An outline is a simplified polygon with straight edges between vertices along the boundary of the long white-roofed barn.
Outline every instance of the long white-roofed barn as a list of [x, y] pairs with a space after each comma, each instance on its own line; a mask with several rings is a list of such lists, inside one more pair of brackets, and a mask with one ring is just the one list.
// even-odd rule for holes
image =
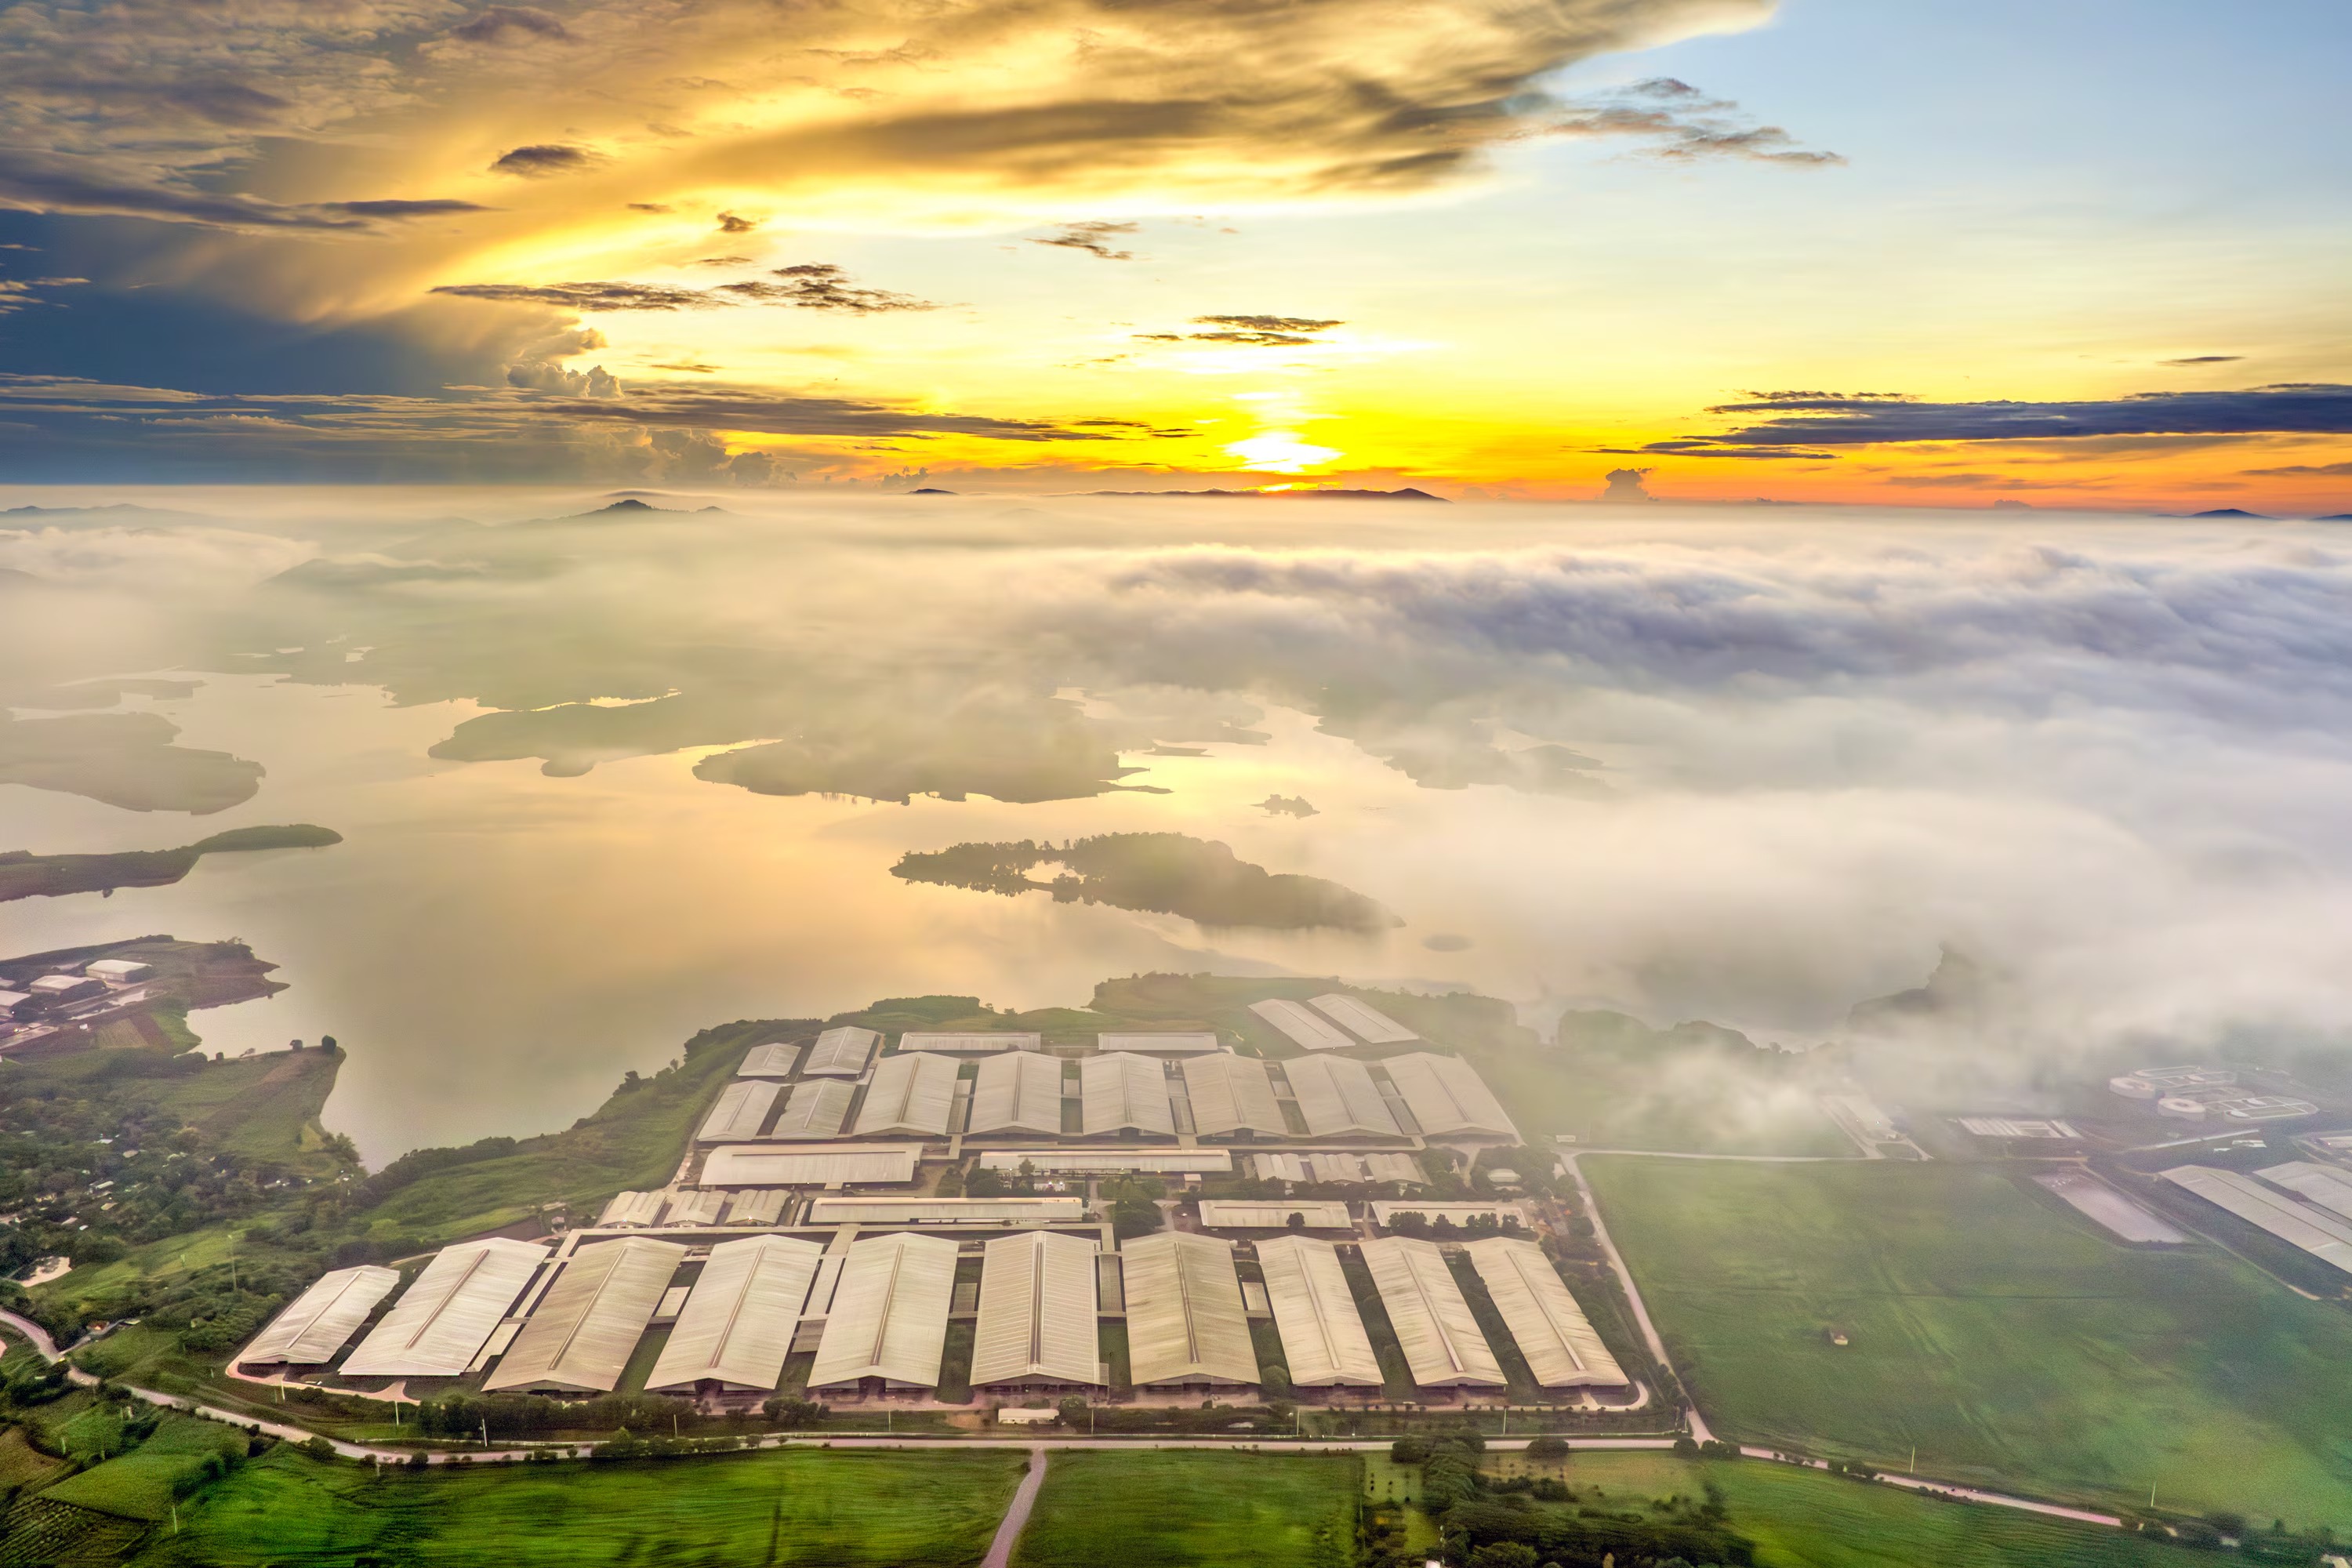
[[888, 1388], [934, 1387], [940, 1380], [959, 1247], [955, 1241], [942, 1237], [902, 1232], [862, 1238], [849, 1247], [833, 1291], [809, 1384], [810, 1388], [836, 1388], [875, 1381]]
[[1279, 1064], [1311, 1137], [1363, 1136], [1398, 1138], [1403, 1134], [1367, 1066], [1349, 1058], [1313, 1057], [1294, 1059]]
[[975, 1388], [1080, 1388], [1103, 1382], [1097, 1332], [1097, 1241], [1089, 1237], [1042, 1231], [992, 1239], [985, 1244], [971, 1380]]
[[1255, 1384], [1259, 1375], [1233, 1252], [1225, 1242], [1191, 1233], [1163, 1232], [1128, 1241], [1120, 1247], [1132, 1382], [1136, 1387], [1221, 1387]]
[[648, 1390], [691, 1387], [707, 1382], [729, 1390], [772, 1391], [776, 1387], [824, 1249], [813, 1241], [769, 1236], [724, 1242], [713, 1247], [646, 1384]]
[[1327, 1239], [1287, 1235], [1257, 1243], [1256, 1251], [1292, 1383], [1302, 1387], [1381, 1386], [1383, 1380], [1378, 1360], [1352, 1296], [1336, 1247]]
[[1060, 1059], [1034, 1052], [1016, 1051], [984, 1057], [978, 1064], [966, 1131], [969, 1135], [1009, 1135], [1058, 1137], [1062, 1132], [1063, 1065]]
[[493, 1237], [444, 1247], [343, 1363], [340, 1372], [351, 1377], [457, 1376], [464, 1373], [551, 1253], [544, 1246]]
[[1475, 1068], [1461, 1058], [1429, 1052], [1420, 1052], [1387, 1058], [1380, 1064], [1391, 1080], [1423, 1134], [1434, 1137], [1464, 1135], [1517, 1142], [1520, 1135], [1512, 1121]]
[[688, 1249], [683, 1246], [646, 1237], [631, 1237], [579, 1247], [484, 1383], [485, 1390], [527, 1389], [577, 1393], [605, 1393], [615, 1388]]
[[1196, 1133], [1204, 1136], [1228, 1136], [1243, 1132], [1271, 1137], [1284, 1137], [1288, 1130], [1264, 1060], [1226, 1053], [1187, 1058], [1181, 1068]]
[[238, 1363], [256, 1364], [321, 1365], [329, 1363], [359, 1329], [375, 1307], [399, 1285], [398, 1271], [371, 1265], [331, 1270], [297, 1297], [238, 1354]]
[[856, 1116], [856, 1134], [860, 1137], [899, 1135], [946, 1136], [960, 1066], [950, 1058], [920, 1052], [888, 1056], [877, 1062]]
[[1532, 1240], [1512, 1237], [1489, 1237], [1469, 1243], [1465, 1250], [1538, 1384], [1548, 1388], [1626, 1386], [1628, 1379], [1539, 1246]]
[[1082, 1058], [1079, 1064], [1082, 1103], [1082, 1131], [1090, 1137], [1121, 1132], [1168, 1137], [1175, 1136], [1175, 1124], [1164, 1068], [1158, 1060], [1128, 1052]]
[[1423, 1387], [1501, 1387], [1507, 1382], [1438, 1245], [1408, 1237], [1391, 1237], [1363, 1242], [1360, 1250], [1416, 1384]]

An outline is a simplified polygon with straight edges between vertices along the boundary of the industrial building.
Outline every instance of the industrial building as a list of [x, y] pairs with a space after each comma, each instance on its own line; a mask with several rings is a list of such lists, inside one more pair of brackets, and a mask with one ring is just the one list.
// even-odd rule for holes
[[1180, 1067], [1196, 1134], [1212, 1137], [1246, 1133], [1274, 1138], [1286, 1136], [1289, 1131], [1265, 1061], [1223, 1052], [1186, 1058]]
[[1127, 1032], [1097, 1034], [1097, 1050], [1101, 1052], [1129, 1052], [1176, 1056], [1185, 1056], [1216, 1052], [1223, 1049], [1213, 1032]]
[[948, 1057], [921, 1051], [886, 1056], [877, 1063], [856, 1117], [856, 1136], [903, 1135], [946, 1136], [959, 1074], [959, 1065]]
[[2165, 1171], [2162, 1177], [2346, 1273], [2352, 1274], [2352, 1226], [2326, 1210], [2273, 1191], [2238, 1172], [2188, 1164]]
[[788, 1043], [770, 1043], [752, 1047], [737, 1069], [737, 1077], [759, 1077], [789, 1078], [793, 1076], [800, 1053], [800, 1047]]
[[966, 1131], [968, 1135], [1017, 1135], [1057, 1138], [1062, 1133], [1063, 1062], [1034, 1051], [1003, 1052], [984, 1058], [978, 1064]]
[[726, 1196], [724, 1193], [710, 1188], [678, 1192], [669, 1198], [660, 1223], [666, 1227], [706, 1226], [718, 1224]]
[[1416, 1157], [1405, 1152], [1275, 1152], [1250, 1155], [1251, 1172], [1261, 1180], [1324, 1183], [1398, 1183], [1423, 1185], [1428, 1180]]
[[780, 1223], [791, 1194], [785, 1190], [751, 1190], [729, 1194], [722, 1223], [730, 1226], [774, 1226]]
[[549, 1248], [541, 1245], [494, 1237], [445, 1247], [349, 1356], [341, 1369], [345, 1376], [429, 1377], [459, 1375], [467, 1371], [509, 1309], [549, 1257]]
[[912, 1182], [922, 1150], [920, 1144], [755, 1144], [722, 1146], [710, 1152], [702, 1168], [698, 1184], [710, 1187], [835, 1186], [861, 1184], [897, 1184]]
[[1287, 999], [1272, 999], [1251, 1005], [1251, 1011], [1301, 1047], [1311, 1052], [1348, 1048], [1358, 1042], [1306, 1005]]
[[688, 1250], [686, 1247], [649, 1237], [633, 1237], [580, 1246], [572, 1256], [483, 1384], [487, 1392], [514, 1389], [593, 1394], [614, 1390]]
[[52, 1006], [67, 1005], [104, 995], [106, 984], [101, 980], [76, 974], [52, 973], [38, 977], [27, 984], [25, 989], [36, 1003]]
[[1079, 1063], [1083, 1135], [1090, 1136], [1126, 1133], [1173, 1138], [1176, 1130], [1165, 1071], [1160, 1061], [1128, 1052], [1084, 1057]]
[[881, 1039], [879, 1033], [868, 1029], [843, 1026], [822, 1031], [810, 1047], [808, 1058], [802, 1069], [803, 1077], [832, 1076], [856, 1078], [862, 1076]]
[[1158, 1148], [989, 1150], [980, 1153], [980, 1168], [1002, 1172], [1019, 1172], [1024, 1165], [1036, 1173], [1056, 1174], [1101, 1174], [1129, 1173], [1169, 1174], [1204, 1174], [1226, 1173], [1232, 1169], [1232, 1153], [1222, 1149], [1161, 1147]]
[[1367, 1066], [1349, 1058], [1314, 1057], [1290, 1060], [1280, 1065], [1309, 1136], [1399, 1138], [1405, 1136]]
[[1077, 1224], [1086, 1219], [1086, 1200], [1074, 1196], [977, 1198], [957, 1197], [819, 1197], [811, 1201], [806, 1222], [811, 1225], [871, 1225], [999, 1223], [1008, 1225]]
[[1372, 1045], [1412, 1042], [1420, 1038], [1419, 1035], [1358, 998], [1342, 994], [1331, 994], [1311, 999], [1310, 1006]]
[[1532, 1239], [1491, 1237], [1469, 1243], [1465, 1249], [1538, 1385], [1548, 1388], [1592, 1387], [1621, 1388], [1630, 1383], [1553, 1266]]
[[1479, 1328], [1467, 1301], [1436, 1243], [1391, 1236], [1361, 1243], [1360, 1250], [1416, 1384], [1424, 1387], [1503, 1387], [1507, 1383], [1498, 1360]]
[[713, 1247], [646, 1385], [649, 1391], [691, 1388], [707, 1383], [729, 1390], [765, 1393], [777, 1387], [824, 1250], [813, 1241], [771, 1236], [724, 1242]]
[[400, 1284], [398, 1271], [373, 1265], [335, 1269], [321, 1277], [288, 1305], [239, 1354], [240, 1364], [324, 1365], [331, 1361], [366, 1321], [374, 1308]]
[[1075, 1389], [1100, 1385], [1108, 1380], [1101, 1364], [1097, 1330], [1097, 1241], [1070, 1235], [1041, 1231], [990, 1240], [984, 1248], [971, 1378], [973, 1387], [1031, 1390]]
[[771, 1079], [748, 1078], [736, 1079], [723, 1089], [696, 1134], [698, 1142], [737, 1142], [759, 1137], [783, 1087]]
[[1193, 1234], [1163, 1232], [1128, 1241], [1120, 1249], [1128, 1324], [1131, 1381], [1136, 1388], [1209, 1388], [1255, 1385], [1260, 1376], [1230, 1245]]
[[623, 1191], [608, 1200], [597, 1220], [599, 1227], [631, 1226], [649, 1226], [659, 1223], [665, 1201], [662, 1192]]
[[2260, 1169], [2255, 1173], [2262, 1180], [2318, 1205], [2342, 1219], [2352, 1220], [2352, 1176], [2342, 1171], [2305, 1162], [2293, 1162]]
[[1286, 1236], [1257, 1243], [1256, 1253], [1292, 1383], [1298, 1387], [1381, 1387], [1384, 1379], [1350, 1289], [1335, 1245], [1309, 1236]]
[[1457, 1057], [1424, 1052], [1389, 1058], [1381, 1063], [1423, 1136], [1491, 1138], [1516, 1143], [1520, 1140], [1516, 1126], [1474, 1068]]
[[84, 973], [110, 986], [129, 985], [152, 978], [154, 972], [152, 965], [141, 962], [119, 959], [100, 959], [84, 965]]
[[1202, 1199], [1198, 1205], [1201, 1225], [1207, 1229], [1287, 1229], [1293, 1215], [1300, 1217], [1303, 1228], [1349, 1230], [1354, 1226], [1347, 1204], [1336, 1201], [1273, 1201]]
[[809, 1384], [811, 1389], [848, 1387], [877, 1379], [885, 1387], [920, 1389], [935, 1386], [940, 1379], [958, 1250], [954, 1240], [903, 1232], [862, 1238], [849, 1245], [834, 1288]]
[[1043, 1049], [1042, 1035], [1033, 1032], [909, 1032], [901, 1033], [898, 1046], [900, 1052], [936, 1052], [954, 1054], [982, 1054], [1017, 1050], [1036, 1051]]
[[837, 1137], [843, 1132], [856, 1096], [855, 1081], [828, 1078], [805, 1079], [793, 1085], [782, 1112], [765, 1136], [780, 1140], [814, 1140]]

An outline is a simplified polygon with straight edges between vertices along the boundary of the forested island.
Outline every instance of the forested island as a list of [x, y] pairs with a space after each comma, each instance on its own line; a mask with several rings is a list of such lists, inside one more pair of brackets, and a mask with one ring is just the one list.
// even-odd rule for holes
[[[905, 879], [1013, 896], [1034, 890], [1049, 891], [1057, 901], [1099, 903], [1128, 910], [1179, 915], [1204, 926], [1244, 926], [1279, 929], [1328, 928], [1374, 933], [1403, 923], [1376, 901], [1339, 883], [1304, 875], [1273, 872], [1239, 859], [1225, 844], [1171, 833], [1130, 833], [1076, 839], [1057, 847], [1050, 842], [966, 843], [934, 852], [908, 852], [891, 872]], [[1038, 880], [1028, 874], [1042, 864], [1061, 868], [1050, 879]]]

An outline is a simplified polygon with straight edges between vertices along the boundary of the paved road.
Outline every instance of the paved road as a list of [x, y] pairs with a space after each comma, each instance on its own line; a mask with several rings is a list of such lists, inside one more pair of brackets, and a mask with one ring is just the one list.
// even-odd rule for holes
[[[1666, 1351], [1629, 1269], [1608, 1230], [1597, 1199], [1578, 1163], [1579, 1153], [1604, 1151], [1580, 1151], [1563, 1156], [1561, 1163], [1578, 1186], [1586, 1215], [1593, 1225], [1595, 1236], [1606, 1254], [1653, 1357], [1660, 1366], [1672, 1370]], [[1713, 1440], [1713, 1434], [1694, 1404], [1685, 1407], [1693, 1437], [1701, 1442]]]
[[1042, 1443], [1032, 1446], [1030, 1466], [1013, 1497], [981, 1568], [1010, 1568], [1011, 1556], [1028, 1518], [1047, 1468], [1047, 1449]]

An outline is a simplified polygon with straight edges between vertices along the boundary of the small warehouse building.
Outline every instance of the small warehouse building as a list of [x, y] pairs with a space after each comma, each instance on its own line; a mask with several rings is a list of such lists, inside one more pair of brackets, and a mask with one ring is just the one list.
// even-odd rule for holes
[[320, 1277], [276, 1316], [236, 1358], [240, 1365], [280, 1364], [311, 1366], [328, 1364], [365, 1322], [373, 1309], [399, 1286], [398, 1271], [373, 1265], [335, 1269]]
[[1366, 1065], [1349, 1058], [1317, 1057], [1296, 1059], [1280, 1064], [1310, 1137], [1402, 1137], [1402, 1131]]
[[1063, 1063], [1041, 1053], [1020, 1051], [990, 1056], [978, 1063], [967, 1125], [967, 1134], [1058, 1137], [1062, 1132]]
[[1329, 994], [1311, 999], [1312, 1007], [1370, 1044], [1392, 1044], [1412, 1042], [1421, 1038], [1417, 1034], [1357, 997], [1342, 994]]
[[1297, 1045], [1310, 1052], [1344, 1049], [1357, 1045], [1357, 1041], [1308, 1006], [1290, 999], [1272, 999], [1253, 1004], [1250, 1010]]
[[735, 1193], [728, 1196], [723, 1223], [729, 1226], [772, 1226], [780, 1223], [791, 1194], [783, 1190], [753, 1190]]
[[1423, 1134], [1433, 1137], [1464, 1136], [1498, 1139], [1516, 1143], [1520, 1140], [1517, 1128], [1474, 1068], [1461, 1058], [1423, 1051], [1389, 1058], [1381, 1063]]
[[710, 1226], [718, 1223], [725, 1200], [725, 1194], [712, 1189], [680, 1191], [669, 1196], [661, 1222], [664, 1227]]
[[1085, 1220], [1086, 1200], [1074, 1196], [990, 1198], [819, 1197], [812, 1201], [807, 1223], [814, 1225], [993, 1224], [1011, 1225], [1076, 1224]]
[[1224, 1242], [1191, 1233], [1163, 1232], [1127, 1241], [1120, 1248], [1132, 1384], [1138, 1388], [1232, 1388], [1255, 1385], [1259, 1374], [1232, 1247]]
[[709, 1187], [744, 1187], [838, 1186], [853, 1184], [902, 1184], [913, 1181], [921, 1152], [921, 1145], [752, 1144], [722, 1146], [712, 1151], [704, 1163], [698, 1184]]
[[900, 1052], [929, 1051], [963, 1055], [985, 1054], [1013, 1050], [1034, 1051], [1042, 1050], [1042, 1035], [1034, 1032], [992, 1031], [979, 1032], [932, 1032], [912, 1031], [900, 1034], [898, 1047]]
[[722, 1243], [713, 1247], [646, 1384], [648, 1391], [697, 1388], [709, 1384], [728, 1392], [769, 1392], [777, 1387], [824, 1250], [815, 1241], [761, 1236]]
[[940, 1380], [959, 1247], [948, 1238], [905, 1232], [863, 1238], [849, 1246], [834, 1288], [808, 1387], [839, 1389], [873, 1383], [882, 1388], [916, 1389], [935, 1387]]
[[1548, 1388], [1624, 1388], [1630, 1382], [1541, 1248], [1530, 1239], [1491, 1237], [1470, 1243], [1465, 1249], [1538, 1385]]
[[1040, 1174], [1087, 1174], [1134, 1173], [1189, 1175], [1222, 1173], [1232, 1171], [1232, 1154], [1224, 1149], [1139, 1148], [990, 1150], [982, 1152], [978, 1162], [982, 1169], [1017, 1173], [1024, 1164]]
[[698, 1142], [736, 1142], [759, 1137], [783, 1087], [772, 1079], [740, 1078], [725, 1087], [696, 1133]]
[[975, 1388], [1028, 1391], [1077, 1390], [1104, 1384], [1097, 1333], [1097, 1260], [1101, 1248], [1091, 1237], [1040, 1231], [991, 1240], [985, 1245], [971, 1379]]
[[1265, 1063], [1257, 1058], [1221, 1053], [1187, 1058], [1181, 1068], [1196, 1133], [1202, 1136], [1230, 1136], [1241, 1134], [1274, 1137], [1287, 1136], [1288, 1130]]
[[1424, 1388], [1505, 1386], [1507, 1383], [1498, 1360], [1480, 1329], [1437, 1244], [1413, 1238], [1391, 1237], [1362, 1243], [1360, 1249], [1416, 1384]]
[[347, 1377], [429, 1377], [463, 1375], [550, 1255], [545, 1246], [493, 1237], [444, 1247], [346, 1360], [340, 1371]]
[[100, 959], [84, 965], [84, 973], [111, 986], [127, 985], [145, 981], [152, 977], [154, 973], [152, 966], [141, 962], [120, 959]]
[[614, 1391], [688, 1250], [677, 1244], [641, 1236], [584, 1245], [576, 1250], [485, 1382], [486, 1392], [517, 1389], [590, 1394]]
[[665, 1199], [662, 1192], [625, 1191], [615, 1194], [604, 1206], [596, 1223], [599, 1228], [626, 1226], [650, 1226], [658, 1223], [664, 1207]]
[[923, 1052], [886, 1056], [877, 1064], [856, 1117], [856, 1134], [860, 1137], [903, 1135], [946, 1137], [960, 1068], [951, 1058]]
[[1223, 1048], [1214, 1032], [1124, 1032], [1097, 1034], [1097, 1050], [1104, 1053], [1129, 1052], [1166, 1056], [1189, 1056], [1219, 1051]]
[[1173, 1138], [1176, 1126], [1164, 1068], [1159, 1061], [1129, 1052], [1082, 1058], [1079, 1064], [1083, 1134], [1091, 1136], [1124, 1133]]
[[841, 1135], [857, 1092], [854, 1081], [837, 1079], [805, 1079], [793, 1086], [783, 1110], [765, 1136], [780, 1140], [829, 1139]]
[[1292, 1383], [1297, 1387], [1381, 1387], [1383, 1380], [1377, 1357], [1350, 1291], [1337, 1248], [1330, 1241], [1310, 1237], [1286, 1236], [1257, 1243], [1256, 1251]]
[[813, 1044], [802, 1070], [803, 1077], [843, 1077], [855, 1079], [862, 1076], [882, 1037], [875, 1030], [844, 1026], [823, 1030]]
[[800, 1051], [799, 1046], [787, 1043], [770, 1043], [752, 1047], [736, 1072], [738, 1077], [764, 1077], [785, 1079], [792, 1078]]
[[39, 976], [25, 987], [36, 1002], [53, 1006], [71, 1004], [103, 995], [107, 988], [103, 981], [79, 974], [54, 973]]
[[1294, 1215], [1301, 1221], [1299, 1228], [1349, 1230], [1354, 1226], [1346, 1203], [1334, 1200], [1228, 1200], [1202, 1199], [1198, 1205], [1201, 1225], [1207, 1229], [1287, 1229]]

